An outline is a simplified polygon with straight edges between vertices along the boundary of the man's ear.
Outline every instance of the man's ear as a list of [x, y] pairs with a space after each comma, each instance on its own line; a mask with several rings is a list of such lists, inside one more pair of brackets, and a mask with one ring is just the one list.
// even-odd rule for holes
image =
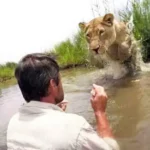
[[114, 15], [110, 13], [108, 14], [106, 14], [103, 18], [103, 23], [108, 26], [112, 26], [113, 24], [114, 19]]
[[52, 80], [51, 78], [50, 82], [50, 86], [53, 88], [55, 88], [57, 86], [53, 78]]
[[86, 24], [87, 23], [81, 22], [79, 23], [79, 27], [83, 32], [85, 30]]

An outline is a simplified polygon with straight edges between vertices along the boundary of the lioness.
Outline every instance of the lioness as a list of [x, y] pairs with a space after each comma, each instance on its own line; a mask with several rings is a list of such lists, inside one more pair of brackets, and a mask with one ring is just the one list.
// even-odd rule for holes
[[137, 62], [137, 58], [140, 53], [139, 52], [136, 42], [128, 28], [127, 23], [121, 22], [115, 20], [113, 14], [107, 14], [103, 17], [99, 17], [92, 20], [88, 23], [83, 23], [85, 22], [79, 23], [79, 25], [80, 29], [85, 33], [86, 37], [88, 43], [91, 56], [92, 57], [95, 59], [93, 60], [97, 59], [96, 63], [99, 62], [99, 67], [104, 67], [107, 62], [111, 63], [112, 61], [116, 61], [119, 63], [121, 63], [127, 67], [132, 71], [139, 69], [139, 66]]

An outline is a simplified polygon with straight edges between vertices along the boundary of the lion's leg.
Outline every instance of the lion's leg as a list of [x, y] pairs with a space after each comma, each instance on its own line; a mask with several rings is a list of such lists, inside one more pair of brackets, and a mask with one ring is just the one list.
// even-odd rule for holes
[[141, 55], [137, 45], [135, 41], [134, 41], [129, 49], [130, 53], [131, 53], [129, 58], [128, 59], [124, 61], [124, 63], [127, 67], [128, 68], [130, 73], [133, 74], [137, 71], [140, 71], [141, 70], [140, 66], [141, 68], [140, 63], [141, 65], [141, 56], [140, 58]]
[[128, 40], [118, 45], [118, 57], [121, 62], [123, 62], [127, 60], [131, 57], [132, 53], [131, 55], [132, 51], [131, 53], [132, 49], [131, 48], [131, 39], [128, 39]]

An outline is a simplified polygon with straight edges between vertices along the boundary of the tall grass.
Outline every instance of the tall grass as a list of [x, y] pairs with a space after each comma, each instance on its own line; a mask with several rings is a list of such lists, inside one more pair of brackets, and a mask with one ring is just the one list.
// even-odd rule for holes
[[12, 62], [8, 62], [4, 65], [0, 65], [0, 82], [4, 81], [13, 77], [14, 77], [14, 70], [16, 66], [16, 63]]
[[74, 34], [73, 40], [67, 39], [66, 41], [62, 42], [61, 43], [56, 45], [52, 51], [53, 54], [57, 56], [57, 60], [58, 64], [62, 67], [67, 66], [72, 66], [76, 65], [85, 64], [87, 61], [87, 57], [88, 53], [86, 40], [84, 36], [83, 32], [79, 31], [81, 32], [78, 32], [75, 36]]
[[145, 62], [150, 61], [150, 8], [150, 0], [144, 0], [140, 1], [138, 0], [134, 0], [134, 2], [132, 2], [130, 6], [126, 7], [126, 9], [118, 13], [123, 21], [129, 21], [131, 15], [133, 15], [134, 30], [133, 31], [134, 35], [137, 40], [141, 41], [142, 49], [142, 55], [143, 59]]
[[140, 2], [138, 1], [140, 0], [136, 0], [134, 4], [133, 2], [133, 15], [135, 28], [134, 30], [134, 34], [136, 38], [136, 39], [141, 40], [141, 42], [143, 46], [142, 52], [143, 56], [143, 59], [146, 63], [146, 61], [150, 61], [150, 8], [149, 10], [150, 6], [150, 0], [144, 0]]

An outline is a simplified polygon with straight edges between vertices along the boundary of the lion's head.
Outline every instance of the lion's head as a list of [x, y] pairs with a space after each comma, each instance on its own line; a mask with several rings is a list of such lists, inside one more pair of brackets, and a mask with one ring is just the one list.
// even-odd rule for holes
[[125, 65], [129, 70], [135, 70], [137, 66], [137, 53], [140, 57], [141, 56], [139, 52], [138, 53], [138, 48], [135, 40], [134, 39], [132, 32], [129, 27], [129, 23], [121, 22], [123, 21], [118, 21], [114, 18], [113, 14], [107, 14], [103, 17], [98, 17], [94, 19], [87, 23], [79, 23], [79, 25], [80, 29], [84, 32], [89, 46], [91, 62], [95, 62], [92, 64], [94, 64], [98, 67], [110, 66], [113, 62]]
[[109, 49], [109, 48], [116, 40], [116, 36], [117, 36], [115, 23], [113, 14], [107, 14], [103, 17], [99, 17], [92, 20], [88, 23], [83, 23], [85, 22], [79, 23], [80, 30], [81, 29], [85, 33], [87, 41], [89, 45], [89, 49], [93, 51], [96, 54], [102, 54]]

